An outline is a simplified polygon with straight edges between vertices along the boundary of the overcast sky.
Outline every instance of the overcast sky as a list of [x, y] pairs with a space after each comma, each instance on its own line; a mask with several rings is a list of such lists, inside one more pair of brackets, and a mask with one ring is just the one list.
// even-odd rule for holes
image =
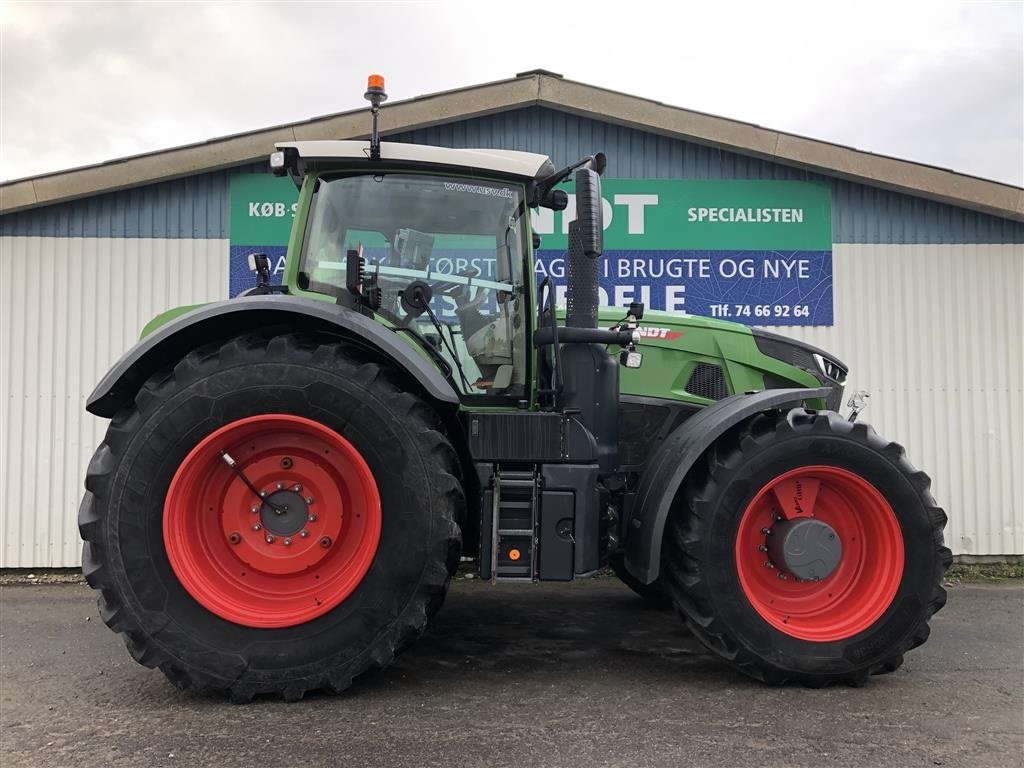
[[20, 178], [364, 106], [362, 95], [368, 72], [384, 73], [392, 100], [509, 77], [522, 70], [546, 67], [573, 79], [694, 109], [1015, 184], [1024, 184], [1024, 2], [796, 2], [586, 2], [478, 2], [227, 3], [0, 3], [0, 179]]

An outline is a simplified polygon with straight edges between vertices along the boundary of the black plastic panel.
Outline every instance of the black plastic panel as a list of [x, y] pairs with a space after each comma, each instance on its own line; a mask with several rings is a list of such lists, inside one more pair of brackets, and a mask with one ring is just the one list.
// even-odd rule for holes
[[566, 491], [544, 491], [541, 496], [539, 568], [540, 580], [569, 580], [573, 579], [574, 561], [574, 493]]
[[595, 344], [570, 344], [562, 347], [562, 367], [564, 380], [563, 403], [565, 407], [579, 410], [579, 419], [595, 438], [597, 443], [598, 459], [602, 472], [608, 474], [618, 470], [618, 438], [619, 370], [617, 360], [608, 353], [605, 347]]
[[466, 416], [468, 441], [471, 454], [475, 460], [544, 462], [562, 460], [562, 443], [563, 417], [556, 413], [540, 413], [523, 411], [507, 413], [471, 413]]
[[574, 519], [574, 573], [579, 574], [589, 573], [601, 567], [601, 532], [600, 517], [601, 513], [597, 479], [600, 470], [597, 465], [551, 465], [541, 468], [545, 492], [556, 490], [572, 491], [575, 500]]
[[630, 395], [622, 395], [619, 405], [619, 450], [620, 468], [624, 471], [642, 471], [644, 465], [650, 455], [673, 429], [703, 408], [689, 403]]

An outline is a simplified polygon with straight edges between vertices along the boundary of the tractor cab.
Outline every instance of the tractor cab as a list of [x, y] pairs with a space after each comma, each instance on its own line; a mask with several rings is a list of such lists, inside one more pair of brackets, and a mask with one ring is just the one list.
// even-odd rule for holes
[[301, 217], [285, 273], [290, 294], [328, 299], [372, 317], [397, 331], [445, 370], [462, 397], [517, 401], [529, 397], [528, 333], [532, 330], [533, 278], [528, 194], [537, 181], [553, 171], [547, 157], [528, 153], [446, 149], [382, 143], [375, 161], [366, 142], [339, 141], [280, 144], [276, 155], [289, 165], [281, 168], [302, 182]]

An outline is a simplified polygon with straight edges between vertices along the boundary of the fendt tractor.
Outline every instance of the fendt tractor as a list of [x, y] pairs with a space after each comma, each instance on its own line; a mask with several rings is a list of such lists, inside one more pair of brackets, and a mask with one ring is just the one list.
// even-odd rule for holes
[[[295, 701], [311, 690], [343, 691], [361, 672], [387, 667], [440, 607], [460, 561], [472, 562], [483, 580], [521, 584], [570, 580], [612, 569], [625, 584], [650, 601], [673, 606], [701, 642], [739, 670], [769, 684], [863, 684], [871, 674], [891, 672], [929, 635], [929, 619], [946, 601], [941, 579], [952, 558], [941, 535], [947, 518], [902, 450], [858, 419], [858, 406], [840, 416], [847, 368], [833, 354], [781, 336], [715, 319], [626, 308], [598, 308], [603, 240], [600, 152], [557, 171], [547, 156], [516, 151], [446, 148], [380, 142], [377, 117], [385, 94], [381, 77], [369, 80], [370, 140], [278, 143], [269, 165], [300, 188], [281, 286], [272, 284], [266, 255], [250, 255], [255, 286], [237, 298], [169, 312], [157, 318], [93, 391], [86, 408], [111, 423], [88, 469], [79, 516], [85, 577], [99, 593], [99, 614], [141, 664], [159, 668], [180, 688], [220, 692], [239, 702], [267, 693]], [[576, 217], [569, 227], [564, 308], [550, 279], [536, 281], [530, 210], [564, 211], [572, 201], [564, 183], [572, 183]]]

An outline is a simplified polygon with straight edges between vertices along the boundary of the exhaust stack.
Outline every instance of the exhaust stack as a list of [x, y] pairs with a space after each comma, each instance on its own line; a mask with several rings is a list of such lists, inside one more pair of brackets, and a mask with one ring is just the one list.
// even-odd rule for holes
[[603, 217], [600, 175], [589, 168], [580, 168], [575, 174], [577, 218], [569, 224], [567, 258], [568, 267], [566, 301], [566, 327], [596, 328], [598, 319], [600, 258], [603, 252]]

